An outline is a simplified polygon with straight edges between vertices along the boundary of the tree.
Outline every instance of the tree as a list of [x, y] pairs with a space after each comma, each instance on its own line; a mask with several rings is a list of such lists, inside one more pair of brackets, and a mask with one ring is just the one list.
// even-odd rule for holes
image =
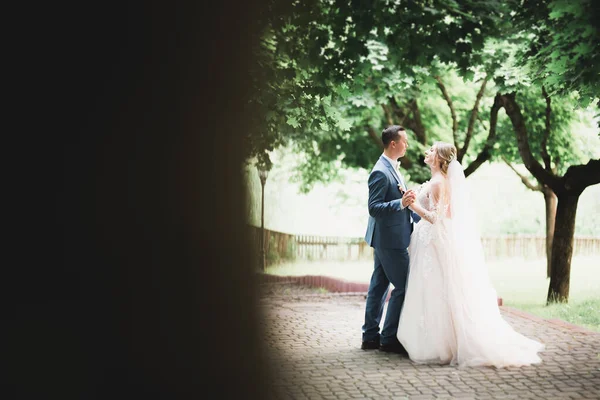
[[[598, 153], [585, 148], [579, 148], [574, 139], [582, 135], [571, 130], [572, 123], [579, 115], [577, 108], [578, 99], [574, 95], [563, 97], [555, 96], [554, 102], [549, 96], [545, 89], [531, 86], [526, 88], [520, 87], [519, 93], [520, 103], [523, 109], [523, 116], [528, 129], [528, 141], [533, 154], [539, 154], [545, 170], [556, 175], [565, 173], [568, 166], [586, 161]], [[527, 188], [542, 193], [545, 201], [546, 233], [547, 277], [551, 277], [551, 253], [554, 231], [557, 202], [557, 197], [550, 187], [539, 182], [535, 177], [531, 177], [519, 171], [513, 164], [522, 162], [515, 139], [514, 130], [511, 124], [501, 119], [498, 128], [499, 133], [497, 157], [501, 159], [516, 173]], [[500, 101], [502, 96], [498, 95]]]
[[[547, 89], [544, 101], [578, 91], [580, 104], [584, 106], [598, 97], [600, 46], [599, 11], [593, 0], [565, 1], [536, 0], [515, 3], [442, 0], [399, 2], [363, 2], [351, 0], [299, 0], [289, 3], [273, 1], [258, 22], [265, 27], [255, 52], [259, 61], [249, 72], [248, 77], [254, 84], [249, 107], [255, 118], [247, 130], [248, 157], [254, 156], [265, 165], [269, 164], [268, 151], [277, 145], [293, 142], [300, 152], [310, 155], [302, 172], [309, 179], [330, 179], [341, 163], [358, 166], [380, 153], [376, 126], [399, 120], [412, 130], [421, 146], [434, 137], [424, 104], [431, 100], [426, 83], [433, 76], [450, 112], [452, 139], [457, 146], [461, 159], [471, 161], [466, 171], [470, 173], [494, 154], [499, 110], [504, 107], [513, 127], [519, 156], [533, 176], [557, 195], [556, 228], [552, 247], [549, 301], [568, 299], [568, 283], [577, 198], [586, 187], [597, 182], [598, 161], [568, 166], [564, 172], [544, 144], [543, 167], [530, 150], [538, 135], [521, 110], [526, 104], [521, 92], [513, 89], [520, 79], [496, 73], [503, 67], [517, 69], [538, 87]], [[445, 79], [431, 68], [437, 63], [454, 68], [469, 83], [477, 73], [486, 76], [479, 84], [475, 101], [462, 119]], [[403, 164], [418, 181], [423, 179], [423, 169], [419, 164], [420, 146], [413, 146]], [[489, 102], [484, 94], [493, 79], [498, 94], [490, 104], [489, 118], [479, 118]], [[482, 139], [481, 128], [484, 119], [489, 119], [487, 140]], [[474, 156], [472, 142], [479, 145], [479, 152]], [[404, 92], [390, 91], [395, 87], [404, 87]], [[546, 141], [555, 136], [546, 133]], [[373, 71], [383, 71], [380, 77]]]
[[[586, 106], [598, 98], [600, 78], [600, 9], [594, 0], [562, 1], [537, 0], [520, 2], [512, 15], [511, 24], [514, 28], [513, 40], [529, 43], [527, 47], [518, 51], [515, 57], [517, 65], [521, 66], [535, 84], [546, 89], [545, 100], [550, 104], [550, 99], [557, 95], [568, 96], [574, 91], [578, 93], [580, 105]], [[517, 140], [519, 153], [526, 167], [540, 183], [554, 191], [558, 199], [550, 268], [551, 278], [547, 302], [568, 301], [570, 266], [575, 217], [579, 195], [588, 186], [597, 183], [600, 170], [599, 160], [591, 160], [586, 164], [572, 165], [562, 174], [555, 173], [549, 165], [552, 161], [547, 152], [542, 153], [544, 166], [534, 159], [528, 142], [527, 129], [514, 91], [504, 90], [500, 98], [514, 128]]]
[[600, 183], [600, 159], [592, 159], [586, 164], [573, 165], [569, 166], [564, 174], [558, 174], [552, 171], [552, 160], [545, 146], [542, 151], [543, 167], [533, 155], [530, 144], [526, 120], [517, 101], [517, 96], [515, 92], [506, 94], [499, 94], [498, 98], [511, 122], [515, 133], [519, 153], [526, 167], [541, 184], [547, 186], [557, 195], [558, 201], [556, 215], [554, 236], [551, 253], [551, 276], [547, 299], [547, 303], [556, 302], [567, 302], [569, 294], [570, 272], [570, 266], [573, 249], [573, 242], [577, 204], [580, 194], [589, 186]]
[[538, 182], [533, 183], [530, 178], [518, 171], [510, 161], [504, 157], [502, 157], [503, 161], [518, 175], [524, 185], [531, 190], [541, 192], [544, 197], [545, 207], [546, 235], [545, 233], [546, 243], [546, 250], [547, 268], [546, 272], [547, 278], [551, 278], [551, 252], [553, 239], [554, 235], [556, 214], [557, 200], [556, 195], [548, 185], [543, 185]]
[[429, 65], [436, 57], [442, 62], [454, 62], [462, 73], [466, 73], [471, 63], [478, 63], [479, 52], [485, 37], [499, 31], [498, 27], [504, 23], [508, 11], [501, 2], [484, 2], [466, 1], [459, 4], [452, 0], [417, 1], [404, 3], [364, 2], [341, 0], [302, 0], [288, 3], [273, 1], [256, 22], [266, 26], [254, 51], [259, 61], [249, 71], [249, 79], [255, 84], [248, 107], [255, 119], [247, 131], [247, 158], [256, 157], [268, 165], [268, 151], [274, 147], [292, 140], [304, 149], [310, 150], [317, 137], [335, 132], [348, 132], [351, 127], [340, 121], [331, 105], [338, 102], [340, 93], [335, 86], [357, 79], [367, 60], [370, 42], [378, 42], [390, 49], [389, 58], [399, 71], [406, 73], [416, 67]]
[[489, 128], [483, 121], [489, 119], [492, 114], [496, 117], [499, 106], [490, 104], [492, 98], [485, 88], [491, 75], [478, 73], [478, 78], [471, 82], [459, 76], [454, 68], [437, 63], [431, 68], [417, 68], [408, 76], [394, 69], [383, 46], [377, 43], [372, 45], [373, 51], [368, 57], [373, 60], [371, 68], [358, 76], [368, 78], [357, 80], [344, 88], [343, 102], [337, 105], [341, 111], [341, 117], [346, 119], [351, 127], [348, 132], [339, 132], [321, 136], [313, 143], [319, 156], [307, 161], [300, 172], [307, 189], [315, 180], [326, 181], [335, 175], [326, 173], [324, 165], [340, 163], [347, 167], [369, 168], [382, 151], [380, 132], [382, 126], [399, 123], [413, 133], [409, 148], [401, 164], [413, 181], [422, 182], [429, 178], [429, 170], [423, 161], [424, 150], [437, 140], [454, 142], [459, 150], [459, 159], [466, 168], [466, 175], [470, 174], [490, 158], [495, 140], [495, 124], [489, 124]]

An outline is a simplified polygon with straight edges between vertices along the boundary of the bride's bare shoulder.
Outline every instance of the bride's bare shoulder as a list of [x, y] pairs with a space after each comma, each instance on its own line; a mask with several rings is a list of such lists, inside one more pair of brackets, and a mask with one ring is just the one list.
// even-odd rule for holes
[[431, 179], [430, 184], [430, 191], [436, 199], [444, 193], [446, 193], [446, 179], [443, 177], [438, 176]]
[[438, 176], [436, 176], [430, 180], [430, 184], [432, 188], [438, 188], [438, 189], [444, 186], [445, 182], [445, 178]]

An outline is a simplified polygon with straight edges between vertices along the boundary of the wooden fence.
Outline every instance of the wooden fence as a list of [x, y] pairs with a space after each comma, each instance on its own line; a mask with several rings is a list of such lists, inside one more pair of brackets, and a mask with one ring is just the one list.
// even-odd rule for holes
[[[487, 259], [498, 259], [514, 257], [531, 258], [541, 258], [545, 257], [546, 249], [546, 240], [545, 236], [535, 235], [502, 235], [500, 236], [492, 236], [482, 237], [481, 240], [485, 255]], [[573, 255], [600, 255], [600, 237], [592, 237], [580, 236], [574, 238], [574, 246]]]
[[[342, 237], [307, 235], [294, 235], [265, 229], [265, 257], [268, 265], [284, 261], [302, 260], [307, 261], [332, 261], [371, 260], [373, 255], [372, 250], [366, 243], [362, 237]], [[482, 237], [482, 244], [486, 258], [492, 260], [515, 257], [530, 259], [541, 258], [545, 257], [545, 236], [533, 235], [501, 235]], [[574, 255], [600, 255], [600, 237], [581, 237], [574, 238]], [[256, 249], [256, 258], [260, 257], [260, 228], [251, 226], [253, 248]]]

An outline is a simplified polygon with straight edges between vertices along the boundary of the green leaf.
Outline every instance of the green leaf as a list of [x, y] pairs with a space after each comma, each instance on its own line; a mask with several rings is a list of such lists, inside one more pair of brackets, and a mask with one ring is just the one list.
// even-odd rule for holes
[[564, 12], [561, 10], [555, 10], [551, 12], [550, 11], [549, 16], [550, 20], [554, 20], [558, 19], [564, 15]]
[[337, 92], [342, 99], [344, 100], [348, 99], [349, 96], [350, 98], [351, 93], [347, 86], [348, 85], [343, 84], [339, 86]]
[[352, 124], [347, 119], [341, 118], [336, 121], [336, 126], [343, 131], [349, 131], [352, 126]]
[[296, 118], [292, 116], [291, 116], [287, 118], [286, 123], [292, 127], [294, 128], [298, 128], [300, 125], [300, 124]]

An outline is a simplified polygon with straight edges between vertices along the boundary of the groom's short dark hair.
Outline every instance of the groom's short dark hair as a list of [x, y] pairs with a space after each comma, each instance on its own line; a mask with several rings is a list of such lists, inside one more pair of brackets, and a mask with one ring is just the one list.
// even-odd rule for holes
[[384, 148], [388, 147], [391, 141], [397, 141], [400, 133], [401, 132], [405, 131], [404, 127], [397, 125], [391, 125], [382, 131], [382, 140]]

